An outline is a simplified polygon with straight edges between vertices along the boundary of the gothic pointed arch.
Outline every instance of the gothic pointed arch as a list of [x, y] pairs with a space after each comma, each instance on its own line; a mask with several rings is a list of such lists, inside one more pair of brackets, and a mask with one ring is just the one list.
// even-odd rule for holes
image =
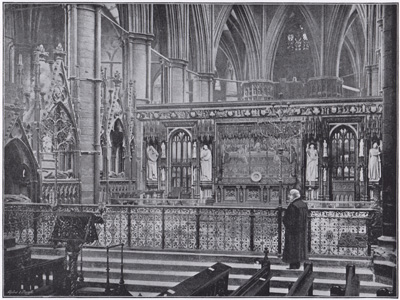
[[220, 10], [216, 19], [214, 27], [214, 42], [213, 40], [214, 53], [216, 53], [220, 43], [221, 37], [222, 34], [225, 29], [226, 23], [231, 13], [233, 6], [234, 5], [223, 5]]
[[218, 46], [216, 54], [216, 67], [219, 73], [223, 73], [218, 68], [218, 64], [217, 60], [220, 55], [218, 52], [222, 50], [230, 61], [235, 71], [236, 76], [240, 79], [248, 78], [251, 79], [258, 79], [260, 76], [261, 57], [260, 46], [261, 39], [259, 30], [254, 20], [255, 18], [253, 13], [249, 6], [245, 5], [234, 5], [231, 10], [224, 9], [223, 14], [224, 18], [229, 10], [230, 13], [226, 20], [221, 33], [217, 32], [217, 36], [221, 36], [218, 42]]
[[59, 173], [64, 172], [70, 178], [76, 176], [77, 164], [77, 150], [79, 146], [78, 137], [74, 120], [65, 105], [60, 101], [53, 105], [49, 112], [42, 116], [40, 134], [41, 146], [41, 150], [44, 156], [49, 155], [51, 156], [53, 153], [57, 153], [57, 165], [49, 166], [48, 171], [47, 169], [48, 174], [44, 174], [44, 178], [54, 178], [55, 174], [54, 168], [56, 168]]
[[111, 156], [111, 163], [110, 168], [111, 174], [120, 177], [124, 177], [125, 167], [125, 133], [123, 124], [121, 119], [117, 118], [114, 123], [110, 132]]
[[338, 76], [339, 70], [339, 65], [340, 53], [345, 39], [345, 35], [347, 27], [348, 22], [351, 16], [352, 6], [344, 5], [334, 5], [332, 6], [328, 6], [329, 11], [327, 15], [328, 18], [327, 23], [331, 25], [326, 28], [325, 36], [324, 51], [324, 75], [329, 76]]
[[[346, 29], [344, 39], [340, 50], [340, 54], [337, 69], [338, 67], [338, 76], [342, 78], [344, 82], [344, 85], [358, 89], [361, 91], [365, 86], [365, 81], [364, 68], [366, 55], [365, 40], [366, 39], [363, 22], [359, 14], [359, 9], [353, 9], [346, 25]], [[350, 96], [354, 96], [354, 91], [353, 93], [346, 91]]]
[[267, 45], [267, 48], [265, 52], [267, 56], [266, 58], [265, 73], [268, 80], [276, 79], [276, 75], [273, 70], [277, 69], [276, 62], [280, 47], [282, 48], [287, 38], [286, 31], [292, 26], [301, 26], [307, 35], [309, 47], [311, 68], [310, 71], [314, 76], [320, 75], [320, 71], [319, 67], [320, 63], [320, 53], [317, 45], [320, 45], [321, 38], [320, 34], [316, 29], [320, 27], [315, 17], [309, 9], [301, 5], [297, 6], [289, 6], [283, 5], [278, 7], [268, 28], [266, 35], [266, 40], [273, 41]]
[[260, 48], [261, 42], [261, 36], [258, 27], [255, 22], [255, 17], [251, 8], [247, 5], [240, 5], [238, 6], [234, 6], [234, 11], [235, 11], [242, 28], [242, 33], [244, 41], [246, 45], [246, 54], [247, 58], [246, 60], [248, 71], [248, 79], [256, 79], [260, 78], [261, 56]]
[[16, 114], [7, 111], [5, 115], [4, 164], [4, 175], [5, 180], [4, 184], [4, 194], [10, 194], [17, 195], [21, 194], [26, 196], [31, 199], [32, 202], [39, 202], [39, 185], [38, 164], [30, 145], [21, 121]]

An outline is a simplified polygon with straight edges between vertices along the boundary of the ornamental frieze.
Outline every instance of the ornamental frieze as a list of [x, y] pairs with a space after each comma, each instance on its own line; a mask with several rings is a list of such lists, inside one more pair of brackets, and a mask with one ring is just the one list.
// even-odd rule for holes
[[286, 116], [321, 116], [344, 115], [367, 114], [381, 114], [383, 109], [382, 104], [370, 103], [372, 104], [342, 104], [327, 106], [328, 105], [298, 106], [269, 106], [253, 108], [215, 108], [217, 109], [192, 108], [184, 110], [171, 110], [167, 109], [163, 110], [145, 110], [137, 112], [136, 116], [138, 120], [154, 120], [195, 119], [208, 119], [231, 118], [273, 117]]

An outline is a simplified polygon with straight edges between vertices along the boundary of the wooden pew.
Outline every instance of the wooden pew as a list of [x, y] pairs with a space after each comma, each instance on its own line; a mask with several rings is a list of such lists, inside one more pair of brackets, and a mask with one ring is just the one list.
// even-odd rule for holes
[[270, 279], [272, 278], [272, 274], [270, 268], [270, 262], [268, 256], [270, 250], [266, 247], [264, 251], [265, 255], [264, 258], [260, 261], [257, 260], [257, 263], [260, 263], [262, 268], [259, 270], [247, 281], [229, 296], [270, 296]]
[[167, 290], [157, 296], [171, 296], [175, 297], [184, 296], [227, 296], [229, 273], [231, 267], [221, 263], [216, 263], [216, 264], [185, 280], [174, 287]]
[[307, 296], [312, 296], [313, 294], [313, 280], [314, 282], [313, 266], [311, 262], [305, 262], [304, 265], [304, 270], [303, 272], [297, 280], [291, 287], [289, 285], [289, 291], [287, 295], [285, 296], [298, 296], [302, 297]]
[[378, 297], [397, 296], [397, 277], [396, 268], [393, 268], [392, 273], [392, 291], [386, 288], [382, 288], [378, 289], [376, 294], [377, 294]]
[[359, 296], [360, 282], [360, 281], [357, 274], [356, 276], [355, 269], [355, 265], [348, 264], [346, 267], [346, 284], [344, 289], [340, 286], [336, 285], [331, 287], [330, 291], [330, 295], [333, 296]]
[[259, 270], [247, 281], [229, 296], [244, 296], [248, 297], [255, 296], [270, 296], [270, 281], [272, 277], [272, 273], [270, 270], [270, 262], [268, 262]]
[[64, 267], [65, 261], [65, 257], [62, 257], [50, 260], [37, 260], [33, 259], [29, 265], [9, 271], [5, 272], [5, 283], [4, 288], [5, 295], [12, 296], [28, 296], [51, 295], [63, 295], [63, 284], [67, 275]]

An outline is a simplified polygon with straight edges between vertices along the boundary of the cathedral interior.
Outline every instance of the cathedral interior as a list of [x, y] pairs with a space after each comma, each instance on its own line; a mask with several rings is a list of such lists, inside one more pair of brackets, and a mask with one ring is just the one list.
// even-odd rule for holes
[[[3, 3], [3, 253], [4, 267], [3, 295], [140, 296], [228, 296], [255, 276], [256, 270], [268, 270], [268, 296], [294, 295], [307, 287], [306, 272], [312, 270], [311, 295], [328, 296], [354, 289], [352, 296], [397, 296], [397, 255], [398, 47], [398, 4], [239, 3]], [[297, 189], [308, 206], [308, 261], [303, 273], [285, 269], [280, 259], [285, 243], [285, 227], [282, 223], [291, 189]], [[197, 275], [209, 285], [201, 294], [182, 294]], [[351, 284], [349, 266], [360, 278], [358, 284]]]

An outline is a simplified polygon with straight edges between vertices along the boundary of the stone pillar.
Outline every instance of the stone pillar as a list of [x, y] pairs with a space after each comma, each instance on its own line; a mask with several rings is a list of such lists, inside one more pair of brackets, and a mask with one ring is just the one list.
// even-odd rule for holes
[[379, 66], [377, 65], [372, 65], [371, 68], [372, 73], [371, 76], [371, 95], [374, 96], [378, 96], [379, 94]]
[[127, 88], [129, 82], [135, 82], [136, 103], [141, 104], [146, 104], [150, 102], [151, 88], [151, 84], [150, 80], [151, 72], [149, 64], [151, 63], [151, 42], [153, 39], [153, 35], [129, 32], [123, 37], [123, 52], [124, 68], [123, 72], [124, 88]]
[[178, 103], [189, 102], [189, 88], [187, 84], [187, 67], [189, 56], [189, 4], [168, 4], [166, 7], [169, 33], [167, 38], [168, 40], [168, 57], [171, 63], [170, 74], [170, 103]]
[[213, 98], [213, 82], [214, 74], [212, 73], [200, 73], [199, 76], [199, 81], [200, 79], [199, 86], [199, 92], [197, 97], [196, 95], [196, 102], [212, 102]]
[[366, 74], [366, 84], [367, 96], [371, 96], [372, 94], [372, 73], [371, 66], [369, 65], [367, 66], [365, 66]]
[[383, 101], [383, 122], [382, 177], [382, 236], [378, 238], [378, 247], [374, 251], [374, 268], [377, 281], [384, 281], [391, 283], [392, 270], [396, 265], [396, 249], [397, 229], [396, 225], [397, 201], [396, 197], [397, 175], [396, 153], [397, 135], [392, 133], [397, 132], [397, 120], [396, 115], [397, 111], [396, 102], [396, 82], [398, 73], [397, 66], [397, 7], [394, 5], [384, 5], [383, 10], [383, 34], [382, 43]]
[[186, 92], [187, 87], [186, 86], [186, 75], [187, 61], [180, 59], [171, 59], [171, 69], [170, 74], [171, 94], [170, 103], [181, 103], [188, 102], [188, 96]]
[[100, 145], [99, 139], [100, 117], [96, 115], [100, 113], [99, 85], [101, 81], [100, 70], [98, 65], [100, 49], [96, 49], [100, 44], [99, 38], [95, 35], [99, 35], [100, 13], [96, 5], [82, 4], [73, 4], [67, 6], [69, 18], [69, 40], [68, 47], [72, 92], [74, 96], [75, 107], [78, 117], [78, 129], [81, 153], [79, 168], [82, 192], [81, 193], [81, 203], [86, 204], [96, 203], [98, 201], [99, 189], [99, 166], [98, 168]]
[[144, 104], [150, 102], [151, 88], [151, 43], [154, 37], [153, 32], [153, 8], [152, 4], [121, 4], [119, 8], [120, 12], [121, 25], [127, 31], [122, 38], [123, 42], [122, 48], [123, 52], [123, 88], [127, 89], [130, 82], [135, 82], [136, 102]]

